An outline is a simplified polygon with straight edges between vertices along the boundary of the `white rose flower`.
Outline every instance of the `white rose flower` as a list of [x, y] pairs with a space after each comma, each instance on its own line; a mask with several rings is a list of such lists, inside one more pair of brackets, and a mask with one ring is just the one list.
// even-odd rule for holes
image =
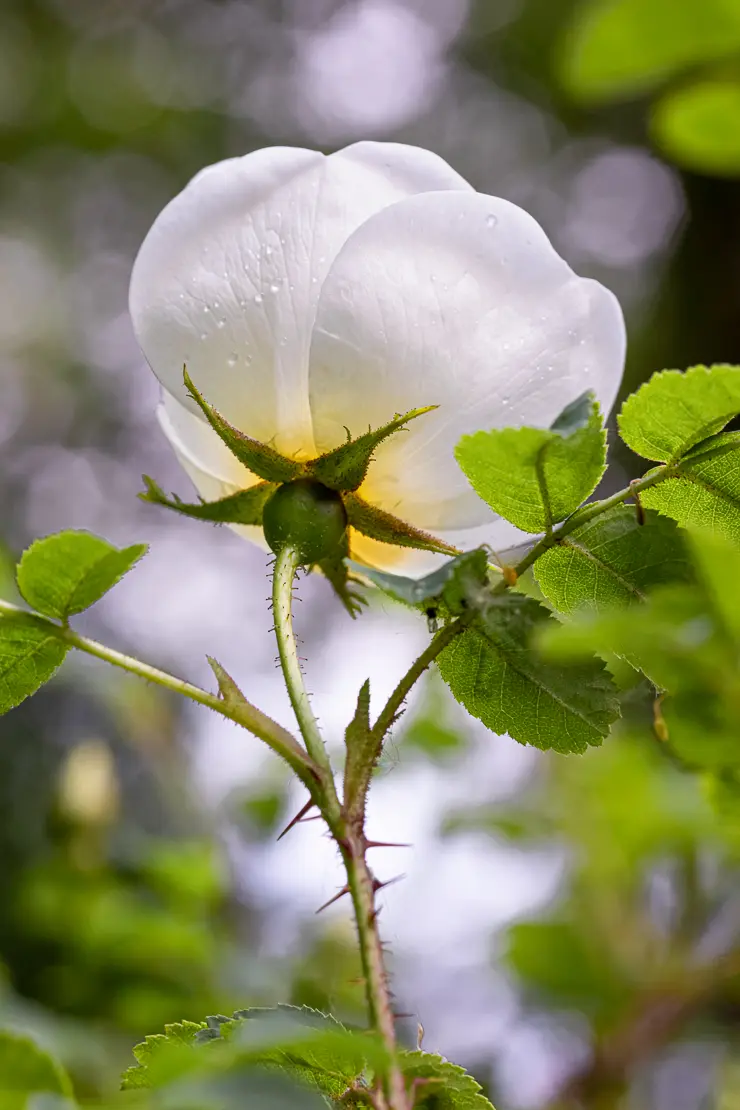
[[[591, 388], [605, 413], [612, 407], [622, 375], [625, 350], [624, 320], [616, 298], [599, 283], [573, 274], [531, 215], [505, 200], [478, 193], [438, 156], [416, 147], [363, 141], [329, 156], [308, 149], [267, 148], [205, 168], [159, 214], [136, 259], [130, 288], [130, 309], [138, 342], [164, 389], [159, 422], [200, 495], [209, 502], [253, 485], [258, 479], [235, 459], [207, 422], [183, 384], [183, 365], [206, 400], [239, 430], [298, 460], [313, 458], [409, 410], [430, 405], [439, 407], [379, 445], [360, 493], [365, 500], [463, 550], [488, 542], [494, 550], [512, 546], [521, 534], [476, 497], [452, 454], [462, 434], [504, 426], [549, 426], [566, 405]], [[351, 555], [373, 565], [422, 572], [440, 558], [378, 542], [352, 531]], [[259, 540], [258, 528], [235, 526]]]

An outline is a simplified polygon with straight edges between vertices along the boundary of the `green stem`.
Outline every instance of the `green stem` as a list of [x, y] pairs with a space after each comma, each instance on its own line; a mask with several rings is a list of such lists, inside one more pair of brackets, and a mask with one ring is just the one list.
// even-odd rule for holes
[[467, 618], [460, 618], [444, 626], [435, 636], [421, 655], [416, 659], [393, 691], [374, 724], [372, 731], [377, 744], [381, 746], [386, 734], [392, 726], [403, 704], [414, 685], [431, 664], [441, 653], [467, 626], [468, 622]]
[[67, 626], [60, 625], [48, 618], [34, 614], [5, 600], [0, 600], [0, 616], [26, 616], [42, 624], [53, 635], [67, 645], [207, 707], [247, 729], [288, 762], [311, 792], [315, 793], [316, 779], [316, 768], [293, 735], [243, 698], [230, 705], [218, 696], [166, 672], [75, 632]]
[[325, 794], [325, 803], [329, 808], [327, 814], [336, 824], [340, 809], [332, 769], [322, 736], [304, 682], [292, 620], [293, 585], [296, 573], [301, 563], [299, 555], [291, 545], [285, 545], [276, 557], [273, 573], [272, 600], [275, 632], [277, 640], [280, 663], [291, 703], [309, 755], [320, 770]]
[[[513, 569], [517, 578], [534, 564], [539, 557], [565, 537], [591, 520], [629, 499], [673, 476], [677, 473], [677, 466], [663, 466], [607, 498], [587, 504], [575, 512], [555, 529], [544, 536], [531, 548]], [[493, 594], [502, 594], [509, 588], [510, 582], [503, 578], [493, 589]]]
[[300, 664], [292, 621], [293, 583], [300, 559], [293, 547], [285, 546], [277, 556], [273, 573], [273, 605], [275, 629], [281, 666], [291, 702], [308, 752], [320, 771], [317, 804], [341, 853], [347, 876], [346, 890], [351, 896], [357, 931], [370, 1025], [380, 1036], [387, 1050], [390, 1062], [383, 1090], [377, 1090], [378, 1105], [389, 1110], [410, 1110], [403, 1074], [399, 1064], [393, 1012], [383, 951], [378, 930], [375, 897], [378, 885], [366, 861], [367, 844], [363, 828], [347, 819], [337, 795], [332, 768], [316, 718], [311, 707]]

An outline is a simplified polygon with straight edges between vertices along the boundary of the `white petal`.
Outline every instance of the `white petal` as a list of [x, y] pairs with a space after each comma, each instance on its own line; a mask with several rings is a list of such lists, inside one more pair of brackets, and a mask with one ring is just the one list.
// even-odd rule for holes
[[336, 259], [322, 289], [311, 349], [310, 396], [316, 446], [323, 451], [344, 441], [347, 426], [354, 435], [387, 422], [395, 413], [435, 403], [440, 409], [418, 419], [380, 448], [363, 492], [368, 499], [416, 525], [434, 532], [486, 525], [493, 515], [472, 491], [454, 459], [453, 450], [462, 433], [505, 426], [548, 426], [566, 405], [587, 389], [593, 389], [605, 412], [611, 409], [622, 377], [626, 335], [621, 311], [614, 296], [595, 281], [578, 278], [555, 252], [541, 228], [526, 212], [501, 199], [466, 193], [429, 193], [401, 201], [372, 217], [351, 236]]
[[206, 398], [240, 429], [289, 453], [314, 453], [308, 394], [308, 354], [318, 295], [327, 270], [346, 239], [366, 218], [386, 206], [422, 190], [471, 189], [443, 160], [425, 151], [395, 144], [359, 143], [329, 157], [306, 149], [269, 148], [214, 165], [201, 172], [159, 215], [140, 250], [131, 278], [130, 307], [137, 337], [150, 364], [166, 389], [195, 412], [181, 382], [184, 363]]

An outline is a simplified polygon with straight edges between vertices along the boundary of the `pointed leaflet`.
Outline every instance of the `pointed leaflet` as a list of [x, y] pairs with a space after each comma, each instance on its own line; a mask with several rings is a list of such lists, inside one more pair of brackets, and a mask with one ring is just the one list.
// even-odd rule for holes
[[575, 511], [597, 486], [604, 472], [606, 459], [606, 438], [598, 406], [592, 393], [585, 393], [565, 409], [549, 429], [523, 428], [508, 428], [477, 432], [461, 439], [455, 452], [458, 463], [476, 492], [495, 512], [525, 531], [535, 533], [546, 531]]
[[363, 575], [390, 596], [405, 604], [424, 609], [442, 606], [453, 615], [458, 615], [475, 605], [477, 595], [488, 588], [488, 557], [485, 548], [479, 548], [453, 558], [431, 573], [419, 579], [395, 575], [369, 568], [358, 563], [350, 562], [350, 567]]
[[41, 620], [30, 615], [19, 614], [0, 618], [0, 714], [7, 712], [35, 692], [52, 677], [65, 658], [67, 647], [57, 636], [53, 627]]
[[286, 482], [300, 476], [305, 470], [302, 464], [284, 456], [268, 445], [251, 438], [234, 427], [205, 400], [194, 385], [185, 367], [184, 369], [184, 381], [190, 395], [200, 408], [208, 422], [225, 445], [246, 468], [259, 477], [269, 482]]
[[344, 774], [344, 807], [350, 824], [360, 820], [364, 811], [367, 789], [380, 752], [380, 747], [372, 733], [370, 718], [370, 681], [366, 680], [359, 692], [355, 713], [345, 732], [345, 743], [347, 751]]
[[696, 526], [706, 528], [740, 545], [740, 433], [721, 433], [704, 441], [673, 467], [665, 480], [641, 493], [642, 504], [671, 517], [684, 527]]
[[64, 531], [36, 541], [23, 553], [16, 572], [18, 587], [25, 600], [34, 608], [48, 616], [67, 620], [69, 616], [82, 611], [97, 601], [122, 578], [148, 550], [145, 544], [133, 545], [121, 550], [99, 537], [87, 532], [77, 531]]
[[189, 517], [216, 523], [236, 523], [244, 525], [261, 525], [264, 505], [277, 487], [274, 483], [260, 482], [253, 486], [212, 502], [204, 502], [192, 504], [182, 502], [175, 494], [171, 500], [156, 482], [145, 474], [143, 480], [147, 489], [137, 495], [142, 501], [163, 506]]
[[433, 410], [438, 406], [427, 406], [395, 417], [393, 421], [375, 431], [370, 431], [354, 440], [350, 438], [348, 442], [306, 464], [306, 473], [335, 491], [349, 492], [357, 490], [365, 478], [374, 452], [381, 442], [396, 432], [403, 429], [406, 423]]
[[542, 555], [534, 565], [534, 575], [544, 594], [558, 611], [569, 614], [582, 607], [601, 609], [609, 605], [628, 605], [644, 600], [646, 590], [669, 581], [691, 580], [693, 572], [683, 536], [674, 523], [651, 511], [646, 512], [644, 525], [639, 524], [634, 506], [619, 505], [570, 533]]
[[413, 1087], [415, 1094], [414, 1107], [428, 1106], [432, 1110], [493, 1110], [492, 1103], [483, 1095], [481, 1085], [462, 1068], [437, 1055], [418, 1051], [401, 1053], [400, 1064], [408, 1087]]
[[124, 1072], [121, 1082], [121, 1090], [146, 1089], [150, 1088], [163, 1079], [173, 1078], [185, 1071], [187, 1056], [183, 1055], [183, 1050], [194, 1050], [196, 1034], [207, 1027], [205, 1022], [197, 1023], [186, 1021], [165, 1026], [165, 1033], [150, 1035], [133, 1048], [133, 1054], [137, 1062]]
[[356, 494], [349, 491], [343, 499], [350, 526], [369, 537], [389, 544], [442, 553], [455, 554], [457, 549], [427, 533], [370, 504]]
[[657, 373], [626, 400], [618, 417], [619, 432], [631, 450], [648, 459], [668, 463], [674, 463], [703, 440], [721, 431], [740, 411], [740, 367], [721, 364], [709, 367], [696, 366], [684, 371], [670, 370]]
[[[0, 1104], [4, 1110], [25, 1110], [26, 1106], [37, 1105], [37, 1101], [31, 1097], [38, 1094], [58, 1095], [65, 1099], [72, 1099], [73, 1093], [71, 1081], [62, 1066], [30, 1038], [8, 1030], [0, 1030]], [[55, 1099], [54, 1106], [60, 1105]]]
[[556, 623], [546, 609], [531, 599], [509, 593], [492, 599], [479, 618], [443, 651], [438, 660], [440, 672], [457, 700], [494, 732], [507, 733], [521, 743], [565, 753], [586, 751], [587, 746], [599, 746], [619, 712], [614, 688], [600, 661], [593, 660], [573, 668], [545, 661], [532, 647], [531, 639], [550, 623]]

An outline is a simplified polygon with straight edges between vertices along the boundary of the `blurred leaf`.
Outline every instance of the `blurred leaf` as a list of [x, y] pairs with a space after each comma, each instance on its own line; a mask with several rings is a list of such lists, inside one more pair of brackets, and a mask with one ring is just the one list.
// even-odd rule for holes
[[71, 1099], [73, 1094], [71, 1082], [61, 1065], [29, 1038], [8, 1030], [0, 1030], [0, 1107], [4, 1110], [26, 1110], [30, 1095], [41, 1092], [50, 1093]]
[[476, 594], [488, 587], [488, 556], [485, 548], [478, 548], [472, 551], [456, 556], [431, 573], [418, 579], [383, 572], [349, 561], [350, 568], [368, 579], [392, 598], [410, 606], [424, 608], [436, 608], [442, 605], [453, 615], [458, 615], [470, 608]]
[[454, 456], [476, 492], [495, 512], [525, 531], [535, 533], [546, 531], [575, 511], [597, 486], [604, 472], [606, 460], [606, 438], [598, 405], [591, 393], [586, 393], [566, 408], [548, 430], [527, 427], [497, 429], [464, 436], [457, 445]]
[[482, 1093], [481, 1085], [461, 1067], [453, 1064], [439, 1055], [418, 1051], [402, 1053], [401, 1066], [408, 1085], [416, 1083], [414, 1106], [428, 1106], [433, 1110], [492, 1110], [492, 1105]]
[[50, 679], [64, 660], [68, 649], [66, 645], [42, 622], [31, 615], [19, 614], [15, 616], [0, 617], [0, 714], [16, 706]]
[[442, 764], [447, 763], [451, 757], [458, 756], [468, 745], [468, 737], [462, 729], [455, 727], [449, 723], [449, 699], [438, 676], [432, 672], [425, 686], [423, 695], [420, 699], [420, 708], [415, 711], [410, 721], [403, 729], [398, 741], [404, 752], [410, 749], [422, 753], [429, 759]]
[[532, 637], [554, 621], [545, 608], [529, 598], [509, 594], [492, 600], [477, 626], [466, 629], [438, 657], [439, 670], [455, 697], [471, 715], [478, 718], [493, 732], [507, 733], [521, 743], [565, 753], [584, 752], [589, 745], [599, 745], [619, 713], [615, 690], [601, 662], [593, 660], [574, 668], [546, 662], [530, 646]]
[[508, 931], [506, 961], [529, 989], [533, 990], [558, 1007], [578, 1009], [594, 1019], [612, 1015], [630, 997], [630, 984], [625, 978], [623, 969], [615, 966], [605, 945], [596, 935], [589, 935], [588, 925], [566, 920], [556, 920], [515, 923]]
[[675, 475], [641, 493], [642, 504], [676, 520], [683, 527], [695, 526], [731, 540], [740, 546], [740, 433], [721, 433], [704, 441], [675, 466]]
[[692, 65], [728, 55], [740, 48], [740, 8], [733, 0], [628, 0], [592, 0], [581, 7], [566, 42], [560, 68], [564, 85], [580, 99], [598, 101], [631, 96], [649, 89], [672, 74]]
[[650, 460], [671, 463], [678, 460], [697, 444], [722, 430], [740, 411], [740, 367], [723, 364], [710, 366], [695, 366], [685, 371], [669, 370], [656, 373], [625, 401], [618, 416], [619, 430], [622, 438], [633, 451]]
[[600, 609], [612, 605], [630, 605], [644, 600], [646, 591], [657, 585], [675, 580], [691, 580], [693, 573], [683, 537], [674, 523], [653, 512], [647, 512], [644, 524], [640, 525], [635, 507], [619, 505], [570, 533], [537, 560], [534, 566], [534, 574], [543, 593], [558, 611], [569, 614], [582, 607]]
[[374, 451], [382, 442], [393, 434], [404, 429], [409, 422], [434, 410], [436, 405], [412, 410], [405, 414], [396, 416], [392, 421], [377, 430], [368, 432], [308, 462], [305, 468], [306, 475], [337, 491], [356, 491], [365, 479]]
[[246, 1064], [280, 1068], [289, 1076], [333, 1098], [338, 1098], [361, 1076], [368, 1064], [382, 1067], [385, 1056], [383, 1047], [366, 1033], [360, 1034], [349, 1032], [333, 1018], [306, 1008], [280, 1006], [273, 1009], [253, 1009], [238, 1011], [232, 1017], [212, 1016], [199, 1025], [189, 1022], [167, 1027], [164, 1035], [150, 1036], [133, 1050], [139, 1065], [128, 1069], [123, 1078], [123, 1089], [160, 1086], [188, 1071], [225, 1070]]
[[66, 620], [69, 616], [83, 611], [96, 602], [122, 578], [148, 550], [147, 545], [139, 543], [120, 550], [94, 534], [78, 531], [65, 531], [36, 541], [23, 553], [17, 568], [17, 581], [20, 592], [29, 605], [48, 616]]
[[740, 80], [718, 77], [695, 82], [667, 93], [657, 102], [652, 111], [651, 130], [654, 141], [673, 161], [691, 170], [716, 176], [737, 176], [740, 172]]
[[[135, 1046], [132, 1051], [137, 1063], [128, 1068], [122, 1076], [121, 1090], [148, 1088], [154, 1085], [152, 1080], [160, 1061], [166, 1057], [171, 1065], [173, 1060], [179, 1061], [183, 1059], [183, 1050], [193, 1050], [196, 1043], [195, 1036], [199, 1031], [207, 1028], [206, 1023], [197, 1023], [187, 1021], [165, 1025], [165, 1033], [150, 1035], [141, 1043]], [[171, 1066], [166, 1069], [168, 1078], [176, 1075], [187, 1068], [173, 1068]]]

